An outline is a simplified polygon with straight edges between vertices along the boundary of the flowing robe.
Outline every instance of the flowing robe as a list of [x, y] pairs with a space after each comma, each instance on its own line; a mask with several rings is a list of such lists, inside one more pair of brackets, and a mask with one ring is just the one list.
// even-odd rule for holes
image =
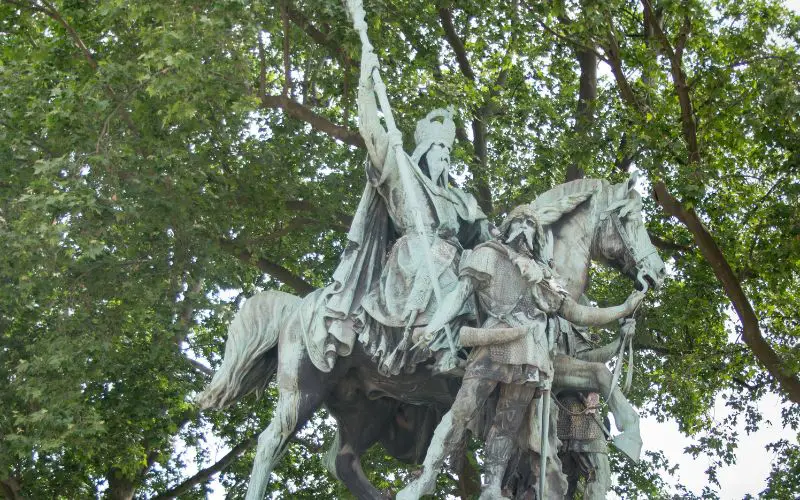
[[[367, 352], [378, 361], [393, 351], [410, 319], [412, 328], [425, 325], [438, 304], [433, 289], [435, 279], [444, 298], [457, 284], [457, 272], [461, 251], [489, 239], [488, 222], [473, 196], [456, 188], [438, 185], [422, 173], [399, 148], [390, 148], [381, 169], [368, 165], [366, 186], [348, 236], [348, 243], [330, 285], [306, 297], [307, 305], [298, 309], [298, 317], [309, 356], [318, 369], [328, 372], [333, 368], [336, 356], [349, 356], [357, 338]], [[448, 345], [442, 333], [429, 347], [435, 350]], [[460, 316], [472, 315], [472, 303], [467, 303]]]

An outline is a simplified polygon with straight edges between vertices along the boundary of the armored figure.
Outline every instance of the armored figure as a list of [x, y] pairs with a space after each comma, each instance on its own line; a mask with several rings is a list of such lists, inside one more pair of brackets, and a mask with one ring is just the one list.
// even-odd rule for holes
[[644, 296], [635, 291], [623, 305], [604, 309], [579, 306], [560, 286], [552, 269], [540, 260], [543, 234], [538, 214], [530, 205], [515, 208], [501, 227], [504, 243], [492, 241], [480, 245], [462, 259], [458, 286], [437, 312], [427, 330], [433, 331], [450, 319], [474, 293], [483, 319], [481, 328], [462, 328], [461, 343], [472, 347], [463, 382], [453, 406], [437, 428], [425, 459], [422, 474], [397, 495], [399, 499], [417, 498], [432, 491], [442, 461], [458, 445], [468, 424], [499, 383], [500, 394], [493, 422], [486, 439], [485, 483], [481, 498], [502, 498], [501, 486], [506, 467], [529, 406], [538, 389], [549, 389], [553, 375], [551, 351], [555, 346], [554, 330], [558, 315], [580, 325], [598, 325], [608, 323], [631, 313]]

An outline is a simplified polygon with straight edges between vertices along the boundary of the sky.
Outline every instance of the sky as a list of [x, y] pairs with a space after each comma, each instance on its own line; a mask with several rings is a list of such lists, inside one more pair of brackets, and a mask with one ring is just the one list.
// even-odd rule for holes
[[[792, 431], [781, 426], [780, 409], [780, 401], [777, 395], [771, 393], [761, 400], [760, 404], [764, 417], [757, 432], [747, 435], [743, 421], [737, 427], [739, 434], [739, 445], [736, 452], [736, 464], [719, 469], [719, 494], [721, 499], [740, 499], [749, 494], [755, 497], [766, 487], [766, 483], [775, 455], [766, 450], [765, 446], [782, 438], [795, 436]], [[674, 478], [664, 478], [669, 485], [674, 485], [680, 482], [695, 494], [700, 494], [704, 486], [708, 485], [708, 479], [704, 472], [712, 462], [709, 458], [701, 456], [695, 459], [683, 450], [695, 441], [679, 432], [676, 421], [659, 422], [653, 417], [643, 418], [641, 430], [645, 451], [662, 451], [673, 464], [680, 465]], [[712, 415], [715, 421], [721, 424], [730, 411], [726, 408], [722, 399], [718, 397]]]

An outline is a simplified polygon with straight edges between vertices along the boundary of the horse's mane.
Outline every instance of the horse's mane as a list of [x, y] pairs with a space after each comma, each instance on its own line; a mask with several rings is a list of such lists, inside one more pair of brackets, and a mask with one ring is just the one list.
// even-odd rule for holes
[[579, 179], [558, 185], [551, 189], [540, 194], [531, 204], [537, 207], [540, 207], [553, 204], [562, 199], [578, 195], [584, 195], [590, 192], [592, 193], [591, 197], [594, 199], [597, 194], [606, 190], [609, 185], [608, 181], [600, 179]]

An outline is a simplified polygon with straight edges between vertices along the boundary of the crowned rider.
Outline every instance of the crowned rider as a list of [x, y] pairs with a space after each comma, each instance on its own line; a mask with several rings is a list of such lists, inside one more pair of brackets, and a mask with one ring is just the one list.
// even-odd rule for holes
[[472, 346], [463, 382], [452, 407], [437, 428], [425, 459], [421, 475], [401, 492], [397, 498], [408, 499], [431, 493], [443, 459], [452, 452], [461, 440], [466, 427], [499, 383], [500, 394], [491, 428], [486, 439], [484, 468], [485, 482], [481, 498], [500, 498], [502, 482], [506, 467], [528, 408], [538, 388], [549, 389], [554, 372], [550, 352], [554, 348], [550, 325], [560, 316], [580, 325], [598, 325], [608, 323], [631, 313], [644, 296], [641, 292], [634, 292], [623, 305], [607, 308], [593, 308], [577, 304], [560, 285], [553, 270], [541, 260], [544, 235], [540, 216], [532, 206], [525, 205], [515, 208], [501, 226], [502, 243], [496, 240], [481, 244], [462, 259], [459, 284], [427, 327], [433, 331], [446, 322], [473, 293], [477, 296], [480, 311], [485, 320], [481, 328], [462, 327], [461, 341], [464, 346]]
[[[434, 342], [413, 349], [410, 340], [413, 330], [427, 325], [440, 300], [456, 285], [458, 264], [462, 251], [490, 238], [489, 224], [474, 197], [449, 184], [450, 153], [455, 137], [455, 127], [450, 110], [434, 110], [417, 123], [415, 135], [416, 147], [410, 157], [402, 149], [402, 137], [397, 130], [386, 131], [380, 120], [375, 83], [379, 79], [377, 58], [371, 47], [365, 43], [362, 50], [360, 83], [358, 94], [359, 129], [368, 149], [367, 184], [348, 237], [349, 243], [334, 276], [334, 283], [321, 292], [319, 312], [306, 319], [310, 332], [306, 342], [314, 365], [325, 371], [331, 370], [337, 355], [348, 355], [357, 336], [367, 352], [379, 361], [383, 373], [396, 374], [404, 368], [412, 371], [415, 363], [437, 353], [436, 371], [447, 371], [457, 365], [456, 352], [457, 341], [450, 324], [442, 325]], [[453, 317], [466, 320], [473, 317], [472, 304], [466, 303]], [[382, 109], [385, 117], [392, 110]]]

